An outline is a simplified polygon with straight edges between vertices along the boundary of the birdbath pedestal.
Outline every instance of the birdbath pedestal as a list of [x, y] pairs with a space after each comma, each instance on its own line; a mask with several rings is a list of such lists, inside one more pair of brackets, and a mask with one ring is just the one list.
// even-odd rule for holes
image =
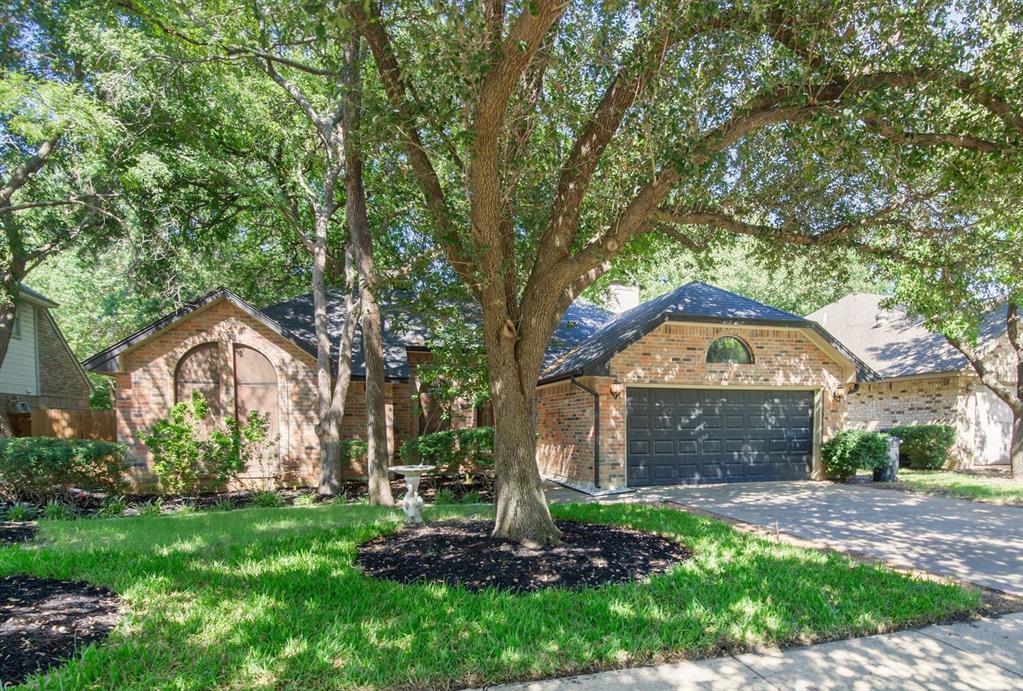
[[422, 475], [436, 469], [435, 465], [418, 464], [414, 465], [394, 466], [389, 468], [390, 471], [404, 476], [408, 490], [401, 503], [409, 524], [422, 524], [423, 520], [421, 510], [424, 502], [418, 493], [418, 487]]

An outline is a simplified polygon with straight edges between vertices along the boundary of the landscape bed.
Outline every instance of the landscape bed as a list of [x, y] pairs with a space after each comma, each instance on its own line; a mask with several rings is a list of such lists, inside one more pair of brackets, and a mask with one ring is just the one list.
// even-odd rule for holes
[[[400, 529], [397, 511], [366, 506], [328, 505], [106, 520], [43, 522], [35, 542], [0, 548], [0, 577], [15, 574], [84, 581], [113, 590], [125, 603], [124, 619], [103, 643], [49, 674], [48, 682], [59, 687], [139, 688], [280, 687], [298, 688], [415, 687], [449, 688], [558, 675], [677, 658], [715, 655], [765, 645], [789, 645], [861, 635], [969, 616], [983, 605], [979, 593], [956, 585], [909, 577], [878, 565], [855, 564], [846, 557], [773, 542], [739, 532], [718, 521], [667, 508], [588, 505], [553, 505], [552, 512], [561, 520], [613, 524], [678, 540], [692, 555], [665, 573], [640, 581], [580, 590], [552, 589], [520, 594], [490, 589], [475, 592], [440, 584], [407, 585], [367, 577], [356, 565], [359, 544]], [[489, 510], [479, 507], [432, 507], [427, 520], [487, 519]]]

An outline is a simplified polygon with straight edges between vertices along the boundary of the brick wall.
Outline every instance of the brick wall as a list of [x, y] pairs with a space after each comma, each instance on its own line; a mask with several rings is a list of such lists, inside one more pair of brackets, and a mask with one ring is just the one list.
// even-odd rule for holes
[[[616, 376], [625, 384], [658, 384], [678, 386], [749, 387], [778, 387], [820, 391], [821, 409], [818, 435], [824, 441], [844, 424], [845, 402], [833, 394], [843, 382], [849, 365], [839, 363], [800, 330], [672, 323], [661, 325], [611, 359], [608, 377], [579, 378], [601, 394], [601, 438], [600, 471], [602, 489], [626, 485], [626, 393], [615, 399], [610, 395], [610, 385]], [[564, 382], [540, 388], [538, 392], [538, 461], [543, 472], [555, 477], [593, 485], [592, 396]], [[739, 336], [752, 350], [754, 362], [750, 366], [706, 363], [706, 352], [711, 342], [725, 335]], [[819, 442], [814, 449], [815, 473], [819, 474]]]

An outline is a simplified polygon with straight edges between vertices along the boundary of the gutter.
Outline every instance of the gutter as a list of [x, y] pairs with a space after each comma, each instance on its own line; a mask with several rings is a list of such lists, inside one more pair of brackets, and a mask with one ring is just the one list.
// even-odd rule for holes
[[593, 460], [594, 472], [594, 487], [600, 489], [599, 472], [600, 432], [599, 424], [600, 418], [600, 402], [599, 394], [592, 388], [577, 381], [575, 374], [571, 378], [571, 383], [575, 386], [587, 392], [593, 397], [594, 405], [594, 456]]

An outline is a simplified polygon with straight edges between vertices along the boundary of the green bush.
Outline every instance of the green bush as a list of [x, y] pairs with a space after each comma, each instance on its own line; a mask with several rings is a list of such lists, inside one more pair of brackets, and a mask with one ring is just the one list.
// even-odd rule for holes
[[0, 439], [0, 495], [12, 499], [41, 503], [74, 488], [90, 491], [116, 492], [122, 488], [124, 473], [129, 467], [125, 459], [126, 448], [114, 442], [34, 437]]
[[937, 469], [943, 467], [948, 460], [949, 452], [955, 441], [955, 432], [953, 427], [942, 425], [918, 425], [916, 426], [899, 426], [890, 430], [891, 435], [898, 437], [902, 440], [900, 448], [900, 466], [916, 469]]
[[494, 440], [494, 428], [486, 426], [457, 430], [459, 458], [462, 465], [477, 470], [485, 470], [493, 467]]
[[167, 418], [156, 422], [141, 438], [153, 454], [153, 467], [163, 490], [170, 493], [196, 495], [204, 489], [221, 489], [243, 471], [252, 459], [262, 457], [263, 450], [268, 441], [268, 417], [253, 411], [242, 425], [234, 418], [227, 418], [221, 426], [211, 419], [209, 406], [200, 391], [194, 391], [190, 401], [178, 403], [171, 408]]
[[283, 505], [284, 501], [279, 493], [269, 490], [258, 490], [251, 495], [250, 500], [253, 506], [261, 508], [275, 508]]
[[41, 518], [44, 520], [69, 520], [73, 519], [75, 515], [75, 511], [73, 507], [60, 501], [55, 499], [51, 499], [42, 507]]
[[435, 493], [434, 504], [438, 506], [447, 505], [452, 505], [456, 503], [456, 498], [453, 490], [449, 488], [442, 488]]
[[831, 478], [844, 482], [852, 478], [859, 469], [869, 470], [882, 467], [888, 462], [888, 436], [880, 433], [857, 430], [843, 430], [822, 446], [822, 459], [826, 473]]
[[6, 520], [14, 522], [25, 522], [33, 520], [37, 513], [35, 508], [29, 504], [21, 502], [16, 502], [6, 510]]
[[463, 470], [484, 470], [493, 467], [494, 431], [492, 427], [477, 427], [457, 430], [446, 430], [424, 435], [404, 442], [398, 451], [403, 462], [409, 464], [419, 463], [437, 466], [442, 472], [453, 473]]
[[137, 505], [136, 506], [137, 515], [141, 517], [153, 517], [161, 515], [163, 506], [163, 502], [162, 498], [156, 498], [156, 499], [143, 502]]
[[358, 439], [342, 440], [340, 445], [341, 453], [341, 468], [347, 468], [352, 462], [363, 464], [364, 468], [368, 457], [368, 442]]
[[434, 465], [443, 472], [452, 472], [458, 470], [457, 445], [457, 438], [453, 431], [445, 430], [414, 438], [403, 443], [399, 450], [399, 454], [403, 462], [407, 464], [421, 464]]

